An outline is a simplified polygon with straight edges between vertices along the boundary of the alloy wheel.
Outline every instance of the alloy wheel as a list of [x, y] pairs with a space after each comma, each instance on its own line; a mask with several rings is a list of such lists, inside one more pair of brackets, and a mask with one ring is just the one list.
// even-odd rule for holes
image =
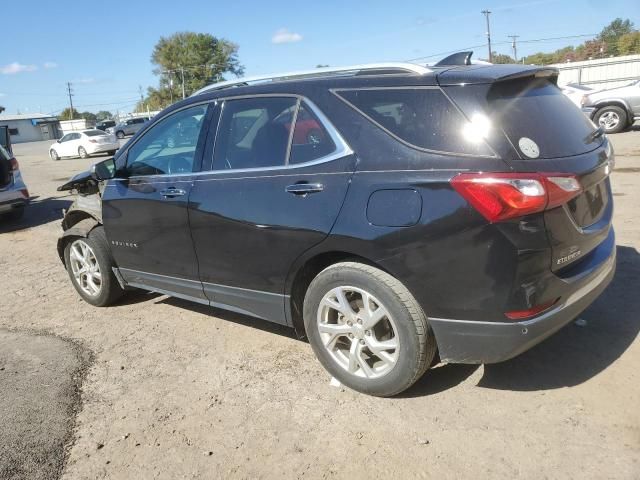
[[368, 292], [357, 287], [341, 286], [331, 290], [323, 297], [318, 308], [317, 325], [322, 343], [335, 362], [352, 375], [368, 379], [379, 378], [389, 373], [397, 363], [400, 349], [400, 343], [394, 321], [388, 310], [378, 299]]
[[102, 287], [102, 276], [98, 262], [94, 252], [88, 244], [82, 239], [78, 239], [72, 243], [69, 253], [69, 259], [74, 279], [82, 291], [88, 295], [94, 297], [100, 294]]
[[619, 125], [620, 121], [620, 117], [617, 112], [612, 111], [608, 111], [604, 113], [599, 117], [599, 125], [606, 129], [606, 130], [610, 130], [614, 129]]

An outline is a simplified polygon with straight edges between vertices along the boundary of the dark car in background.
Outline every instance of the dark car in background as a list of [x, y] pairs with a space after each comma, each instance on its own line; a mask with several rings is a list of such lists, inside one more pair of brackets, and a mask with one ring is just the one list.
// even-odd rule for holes
[[507, 360], [534, 346], [575, 318], [601, 293], [614, 276], [616, 251], [612, 219], [613, 200], [609, 178], [614, 158], [608, 139], [559, 91], [556, 69], [516, 65], [441, 65], [431, 68], [408, 64], [380, 64], [282, 75], [275, 78], [240, 79], [213, 85], [161, 112], [112, 158], [71, 179], [60, 190], [77, 189], [81, 199], [66, 214], [57, 250], [79, 295], [93, 306], [111, 305], [130, 287], [149, 290], [287, 325], [308, 339], [321, 364], [339, 381], [355, 390], [379, 396], [395, 395], [412, 385], [434, 362], [491, 363]]
[[106, 131], [108, 128], [113, 127], [117, 124], [114, 120], [105, 120], [103, 121], [97, 122], [96, 126], [95, 128], [99, 130]]

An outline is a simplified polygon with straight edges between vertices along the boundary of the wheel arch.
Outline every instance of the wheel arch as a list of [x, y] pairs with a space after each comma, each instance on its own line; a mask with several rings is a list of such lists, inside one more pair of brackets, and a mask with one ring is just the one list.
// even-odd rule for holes
[[57, 244], [57, 250], [59, 257], [64, 265], [64, 251], [68, 242], [74, 238], [83, 237], [81, 238], [86, 238], [93, 229], [103, 224], [98, 219], [89, 213], [83, 210], [72, 210], [67, 213], [62, 221], [63, 233], [58, 239]]
[[379, 264], [374, 261], [359, 254], [347, 251], [335, 250], [330, 251], [318, 252], [303, 259], [299, 259], [297, 263], [291, 270], [288, 276], [285, 291], [287, 295], [286, 310], [286, 315], [297, 335], [301, 339], [306, 337], [306, 333], [303, 318], [303, 304], [306, 292], [312, 280], [324, 269], [334, 264], [346, 261], [353, 261], [372, 266], [393, 275]]
[[621, 98], [611, 98], [609, 99], [601, 100], [594, 103], [595, 110], [593, 116], [594, 119], [600, 109], [609, 106], [616, 106], [622, 108], [626, 112], [628, 117], [627, 121], [633, 118], [633, 112], [629, 104], [625, 99]]

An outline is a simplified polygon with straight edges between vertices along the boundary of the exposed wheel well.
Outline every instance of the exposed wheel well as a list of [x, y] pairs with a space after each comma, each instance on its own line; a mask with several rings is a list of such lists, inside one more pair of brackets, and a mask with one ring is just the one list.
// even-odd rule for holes
[[594, 118], [602, 108], [613, 106], [618, 107], [624, 110], [629, 118], [627, 119], [628, 121], [633, 118], [631, 111], [625, 103], [620, 101], [613, 100], [609, 101], [606, 101], [600, 104], [596, 104], [596, 109], [593, 114]]
[[388, 273], [384, 268], [368, 259], [352, 253], [337, 251], [323, 253], [309, 259], [297, 272], [293, 281], [290, 300], [291, 313], [291, 317], [296, 334], [301, 338], [305, 338], [306, 336], [303, 318], [303, 303], [306, 292], [312, 280], [324, 269], [333, 264], [345, 261], [353, 261], [369, 265], [380, 269]]
[[76, 224], [85, 219], [90, 218], [95, 218], [94, 216], [85, 211], [81, 210], [73, 210], [68, 212], [64, 218], [62, 222], [63, 230], [68, 230]]

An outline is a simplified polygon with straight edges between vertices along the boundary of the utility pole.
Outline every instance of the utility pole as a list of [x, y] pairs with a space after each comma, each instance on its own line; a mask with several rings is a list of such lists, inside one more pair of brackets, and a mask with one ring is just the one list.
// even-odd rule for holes
[[520, 36], [518, 35], [509, 35], [508, 37], [512, 39], [512, 48], [515, 62], [517, 63], [518, 59], [517, 56], [517, 52], [516, 39]]
[[186, 98], [185, 91], [185, 82], [184, 71], [184, 67], [180, 67], [182, 79], [182, 98], [184, 99]]
[[141, 85], [139, 85], [139, 92], [141, 100], [141, 106], [144, 110], [145, 107], [145, 104], [144, 99], [143, 90]]
[[488, 44], [489, 60], [489, 62], [492, 62], [492, 55], [491, 42], [490, 27], [489, 16], [492, 12], [488, 10], [484, 10], [481, 12], [484, 16], [485, 14], [486, 22], [486, 32]]
[[73, 120], [74, 116], [74, 110], [72, 100], [73, 93], [72, 92], [72, 86], [71, 82], [67, 82], [67, 87], [69, 99], [70, 107], [70, 119]]

